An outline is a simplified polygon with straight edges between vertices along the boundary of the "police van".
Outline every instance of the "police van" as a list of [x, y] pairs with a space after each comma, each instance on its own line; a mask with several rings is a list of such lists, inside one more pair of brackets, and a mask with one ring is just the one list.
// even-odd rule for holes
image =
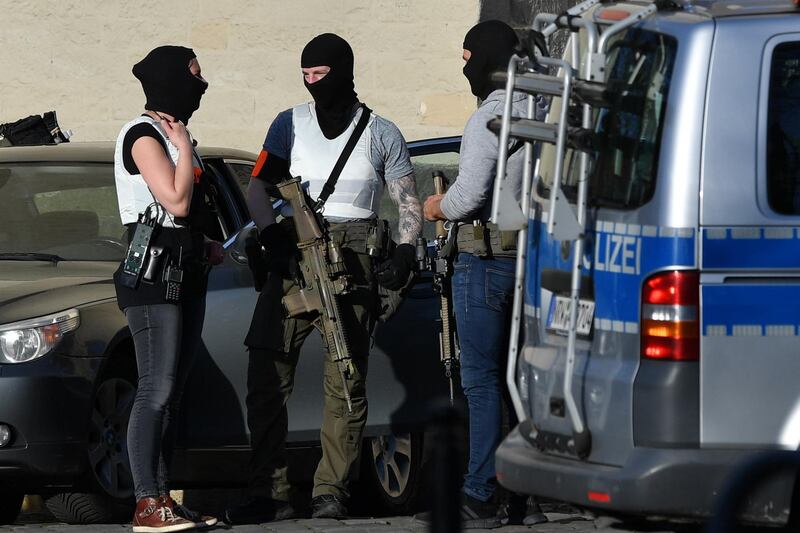
[[[758, 450], [797, 449], [800, 442], [800, 11], [790, 1], [598, 2], [589, 0], [560, 15], [538, 14], [533, 27], [548, 37], [562, 29], [572, 30], [563, 59], [540, 58], [534, 62], [516, 56], [500, 79], [508, 89], [553, 97], [547, 122], [503, 117], [488, 124], [501, 135], [498, 176], [503, 176], [508, 137], [524, 139], [531, 163], [539, 145], [542, 151], [524, 180], [522, 208], [497, 179], [493, 220], [506, 229], [521, 228], [512, 337], [525, 340], [511, 343], [508, 380], [520, 424], [502, 443], [496, 459], [498, 481], [507, 488], [613, 512], [702, 518], [711, 515], [715, 499], [735, 465]], [[785, 474], [752, 492], [744, 517], [762, 522], [782, 522], [788, 517], [793, 477]]]

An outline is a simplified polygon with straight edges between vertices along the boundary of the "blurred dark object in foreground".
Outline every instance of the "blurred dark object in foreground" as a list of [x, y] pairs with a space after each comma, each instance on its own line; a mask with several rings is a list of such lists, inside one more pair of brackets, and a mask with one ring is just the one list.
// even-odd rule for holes
[[462, 466], [465, 439], [464, 431], [465, 415], [462, 409], [452, 406], [447, 399], [443, 398], [432, 408], [432, 457], [433, 465], [431, 472], [433, 477], [430, 531], [438, 533], [456, 533], [461, 531], [461, 485], [463, 470]]
[[736, 533], [747, 530], [738, 520], [738, 516], [745, 505], [748, 496], [761, 485], [778, 475], [791, 471], [795, 473], [795, 479], [786, 531], [800, 531], [800, 479], [797, 474], [800, 469], [800, 451], [778, 450], [773, 450], [757, 454], [741, 464], [734, 470], [720, 494], [715, 506], [714, 514], [708, 525], [707, 533]]
[[58, 123], [55, 111], [49, 111], [41, 115], [32, 115], [10, 123], [0, 124], [0, 147], [7, 146], [23, 146], [52, 145], [68, 142], [72, 132], [62, 131]]

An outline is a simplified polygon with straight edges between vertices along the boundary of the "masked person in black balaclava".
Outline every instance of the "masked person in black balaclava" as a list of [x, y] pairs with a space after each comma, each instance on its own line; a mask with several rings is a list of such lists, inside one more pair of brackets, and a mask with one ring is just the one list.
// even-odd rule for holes
[[[142, 274], [138, 277], [125, 274], [122, 263], [114, 276], [118, 305], [125, 313], [133, 338], [139, 378], [127, 432], [129, 456], [137, 504], [133, 520], [133, 532], [178, 531], [217, 524], [216, 518], [201, 515], [174, 502], [169, 493], [169, 472], [182, 392], [199, 346], [204, 316], [208, 265], [222, 262], [222, 244], [206, 239], [198, 222], [208, 218], [208, 208], [202, 197], [203, 177], [195, 178], [202, 165], [194, 150], [185, 124], [197, 108], [208, 84], [202, 77], [199, 63], [191, 49], [175, 46], [163, 46], [153, 50], [133, 68], [133, 74], [140, 80], [147, 99], [145, 113], [124, 125], [118, 137], [115, 152], [115, 179], [121, 219], [128, 229], [128, 240], [132, 240], [139, 218], [151, 215], [156, 221], [149, 243], [150, 252], [162, 250], [160, 263], [142, 265]], [[167, 264], [183, 271], [180, 298], [168, 296], [163, 274]], [[149, 261], [157, 261], [154, 254], [148, 254]]]
[[[458, 177], [445, 195], [431, 195], [425, 202], [424, 213], [427, 220], [450, 220], [464, 227], [457, 233], [458, 253], [452, 282], [453, 304], [460, 345], [461, 381], [469, 405], [470, 437], [470, 461], [463, 485], [464, 499], [461, 513], [465, 529], [500, 527], [502, 520], [497, 500], [494, 455], [502, 435], [502, 418], [506, 346], [508, 342], [515, 270], [516, 244], [516, 234], [502, 235], [495, 225], [489, 223], [498, 152], [498, 137], [486, 127], [488, 121], [502, 113], [507, 96], [503, 89], [493, 87], [489, 77], [494, 70], [505, 70], [518, 42], [514, 32], [505, 22], [487, 21], [475, 26], [466, 34], [462, 58], [466, 63], [463, 71], [473, 94], [482, 101], [468, 121], [462, 138]], [[506, 513], [506, 522], [532, 524], [547, 520], [534, 502], [513, 497]], [[522, 182], [524, 153], [515, 139], [508, 148], [507, 181], [519, 197]], [[527, 116], [526, 94], [511, 94], [514, 117]], [[548, 102], [538, 98], [536, 114], [539, 121], [544, 118]], [[417, 517], [428, 522], [428, 514]], [[508, 411], [513, 422], [513, 410]]]
[[[405, 141], [395, 125], [359, 104], [354, 87], [354, 55], [348, 43], [338, 35], [324, 34], [313, 38], [302, 51], [301, 68], [305, 85], [314, 100], [280, 113], [270, 126], [247, 193], [248, 208], [260, 231], [259, 240], [266, 251], [266, 273], [256, 273], [258, 278], [265, 279], [245, 343], [249, 347], [248, 392], [248, 423], [251, 433], [250, 500], [228, 508], [224, 519], [231, 524], [266, 522], [294, 517], [286, 468], [287, 404], [301, 347], [314, 328], [314, 316], [287, 318], [282, 309], [281, 298], [298, 290], [290, 265], [297, 252], [292, 219], [277, 222], [266, 188], [291, 176], [301, 176], [312, 200], [317, 200], [363, 113], [368, 120], [323, 210], [333, 239], [342, 242], [347, 272], [355, 282], [355, 290], [339, 300], [343, 315], [342, 326], [349, 341], [354, 370], [348, 378], [353, 410], [349, 411], [335, 364], [326, 350], [325, 361], [325, 378], [323, 423], [321, 430], [322, 458], [316, 470], [311, 508], [313, 517], [339, 518], [346, 515], [350, 481], [356, 469], [367, 411], [365, 380], [372, 334], [381, 304], [377, 284], [396, 290], [408, 284], [415, 261], [414, 243], [421, 230], [421, 208], [416, 192], [415, 181]], [[378, 260], [367, 254], [366, 236], [377, 226], [380, 202], [384, 186], [399, 209], [398, 247]]]
[[463, 69], [463, 73], [469, 82], [472, 94], [484, 101], [495, 88], [491, 83], [490, 76], [494, 71], [506, 69], [512, 53], [518, 44], [518, 38], [512, 29], [506, 24], [500, 21], [491, 20], [476, 25], [466, 34], [463, 45], [464, 50], [470, 51], [469, 56]]
[[134, 66], [132, 72], [141, 83], [146, 97], [145, 109], [171, 115], [174, 119], [187, 124], [194, 111], [198, 110], [201, 98], [209, 85], [199, 73], [199, 64], [196, 74], [183, 66], [197, 61], [194, 53], [191, 49], [179, 46], [162, 46], [153, 50], [142, 60]]
[[320, 66], [327, 66], [330, 70], [324, 77], [312, 83], [304, 79], [305, 86], [314, 99], [317, 118], [320, 128], [327, 139], [334, 139], [342, 133], [351, 121], [354, 109], [358, 101], [354, 86], [354, 59], [352, 50], [345, 40], [333, 34], [322, 34], [311, 40], [304, 49], [301, 56], [301, 68], [310, 69]]

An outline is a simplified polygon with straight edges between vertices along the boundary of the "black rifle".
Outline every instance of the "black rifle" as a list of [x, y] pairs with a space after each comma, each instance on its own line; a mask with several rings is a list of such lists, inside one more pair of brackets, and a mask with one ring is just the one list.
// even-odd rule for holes
[[[454, 372], [458, 371], [459, 353], [452, 303], [452, 292], [451, 279], [453, 271], [452, 260], [454, 245], [455, 231], [449, 230], [443, 221], [436, 221], [436, 234], [434, 242], [435, 256], [429, 257], [427, 240], [423, 237], [418, 237], [416, 245], [416, 256], [420, 271], [427, 270], [433, 272], [433, 286], [440, 298], [440, 360], [444, 366], [445, 376], [448, 380], [450, 391], [450, 404], [454, 403]], [[441, 171], [434, 171], [433, 176], [435, 194], [444, 194], [447, 187], [447, 179]]]

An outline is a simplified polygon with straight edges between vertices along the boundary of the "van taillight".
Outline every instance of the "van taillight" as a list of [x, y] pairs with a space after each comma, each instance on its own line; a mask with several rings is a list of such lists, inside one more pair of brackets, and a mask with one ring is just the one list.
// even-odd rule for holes
[[641, 345], [641, 357], [649, 359], [680, 361], [694, 361], [699, 359], [699, 275], [697, 271], [671, 271], [657, 274], [647, 279], [644, 284], [642, 292]]

